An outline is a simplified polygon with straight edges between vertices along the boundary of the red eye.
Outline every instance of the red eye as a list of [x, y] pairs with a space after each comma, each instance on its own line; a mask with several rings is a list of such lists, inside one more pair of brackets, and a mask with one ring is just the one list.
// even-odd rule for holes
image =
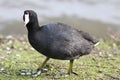
[[31, 12], [30, 14], [29, 12], [29, 16], [32, 16]]

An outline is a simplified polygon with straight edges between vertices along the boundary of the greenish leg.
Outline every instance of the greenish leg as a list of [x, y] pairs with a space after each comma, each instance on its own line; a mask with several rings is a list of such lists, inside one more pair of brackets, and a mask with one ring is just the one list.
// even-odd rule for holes
[[33, 72], [32, 77], [36, 77], [40, 75], [41, 74], [41, 70], [45, 65], [50, 58], [47, 57], [40, 67], [36, 70], [38, 71], [34, 73]]
[[43, 62], [41, 66], [39, 66], [38, 70], [44, 67], [47, 62], [50, 58], [47, 57], [44, 62]]
[[68, 73], [69, 75], [72, 71], [73, 63], [74, 60], [70, 60], [69, 69], [68, 68]]
[[68, 74], [71, 75], [73, 74], [78, 75], [78, 74], [72, 71], [73, 65], [74, 60], [70, 60], [70, 66], [69, 64]]

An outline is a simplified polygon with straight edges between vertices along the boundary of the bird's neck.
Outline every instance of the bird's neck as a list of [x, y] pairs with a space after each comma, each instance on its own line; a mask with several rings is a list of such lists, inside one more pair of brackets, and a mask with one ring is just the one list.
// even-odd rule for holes
[[36, 23], [31, 23], [27, 24], [27, 28], [28, 32], [36, 32], [38, 30], [39, 26], [38, 22], [34, 22]]

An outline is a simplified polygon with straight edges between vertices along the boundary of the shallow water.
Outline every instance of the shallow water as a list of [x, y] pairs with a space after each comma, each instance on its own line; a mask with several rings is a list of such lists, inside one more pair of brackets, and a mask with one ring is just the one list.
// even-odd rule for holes
[[[31, 9], [35, 10], [38, 14], [39, 18], [39, 21], [42, 23], [51, 22], [47, 20], [49, 19], [48, 18], [52, 19], [56, 19], [57, 23], [59, 21], [59, 17], [64, 18], [64, 23], [66, 19], [67, 21], [69, 17], [73, 19], [72, 21], [77, 18], [81, 19], [85, 19], [91, 21], [99, 22], [105, 24], [112, 24], [112, 28], [115, 28], [120, 26], [120, 0], [21, 0], [18, 2], [15, 0], [0, 0], [0, 20], [0, 33], [3, 34], [8, 34], [8, 35], [12, 33], [13, 34], [19, 34], [19, 32], [18, 31], [20, 30], [21, 33], [24, 33], [24, 27], [21, 25], [25, 25], [22, 23], [22, 19], [23, 11], [27, 9]], [[76, 22], [76, 25], [79, 25], [79, 20], [77, 24]], [[19, 27], [17, 26], [22, 26], [20, 27], [18, 28]], [[63, 17], [66, 16], [68, 17]], [[89, 31], [89, 26], [88, 29]], [[17, 28], [19, 29], [17, 30]], [[97, 25], [96, 26], [97, 28]]]

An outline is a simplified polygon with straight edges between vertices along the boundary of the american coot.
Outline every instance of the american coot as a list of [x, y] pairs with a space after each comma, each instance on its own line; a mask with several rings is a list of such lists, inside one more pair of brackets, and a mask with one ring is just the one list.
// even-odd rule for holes
[[39, 26], [37, 15], [33, 10], [25, 10], [24, 12], [23, 19], [28, 31], [28, 39], [33, 48], [35, 48], [37, 51], [46, 56], [46, 58], [42, 65], [38, 68], [36, 74], [38, 74], [41, 69], [46, 63], [50, 58], [64, 60], [70, 60], [70, 66], [69, 64], [68, 74], [72, 74], [74, 72], [72, 71], [73, 63], [74, 59], [80, 58], [79, 57], [90, 53], [94, 46], [98, 41], [88, 34], [88, 33], [75, 29], [68, 25], [61, 23], [52, 23], [41, 26]]

